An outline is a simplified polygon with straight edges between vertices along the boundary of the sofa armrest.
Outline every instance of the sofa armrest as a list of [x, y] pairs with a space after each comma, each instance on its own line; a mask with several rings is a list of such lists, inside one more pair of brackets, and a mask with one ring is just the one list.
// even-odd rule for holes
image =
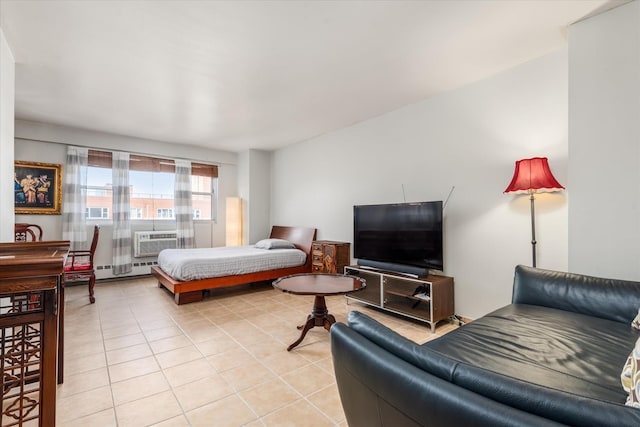
[[357, 311], [351, 311], [348, 315], [348, 324], [349, 328], [380, 347], [409, 363], [422, 369], [440, 378], [448, 381], [452, 379], [457, 363], [456, 361], [431, 350], [426, 346], [418, 344], [398, 334], [384, 325], [364, 314]]
[[533, 268], [520, 265], [515, 268], [512, 302], [518, 304], [526, 304], [542, 306], [579, 313], [624, 323], [630, 323], [636, 315], [640, 306], [640, 282], [636, 282], [613, 279], [598, 278], [584, 275]]

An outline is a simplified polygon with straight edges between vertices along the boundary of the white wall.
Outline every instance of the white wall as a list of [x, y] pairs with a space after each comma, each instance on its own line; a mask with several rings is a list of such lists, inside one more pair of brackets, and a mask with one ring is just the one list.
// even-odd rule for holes
[[[535, 156], [547, 156], [556, 178], [562, 183], [567, 182], [567, 50], [562, 50], [490, 78], [369, 120], [274, 152], [272, 166], [272, 223], [318, 227], [318, 238], [352, 242], [353, 225], [352, 210], [354, 204], [403, 202], [403, 187], [408, 201], [444, 200], [454, 185], [454, 191], [445, 210], [445, 274], [455, 277], [456, 313], [475, 318], [510, 302], [514, 266], [519, 263], [531, 265], [529, 200], [527, 196], [510, 196], [502, 193], [512, 177], [515, 160]], [[544, 268], [567, 269], [567, 209], [566, 192], [538, 196], [536, 204], [537, 217], [538, 266]]]
[[[15, 89], [15, 61], [1, 28], [0, 29], [0, 182], [5, 183], [13, 182], [14, 166], [14, 111]], [[14, 193], [12, 187], [3, 184], [0, 188], [0, 242], [9, 242], [14, 240]]]
[[571, 187], [571, 202], [569, 212], [569, 266], [572, 271], [599, 276], [636, 280], [640, 280], [640, 2], [635, 1], [574, 25], [570, 28], [569, 73], [570, 78], [569, 117], [570, 152], [569, 183]]
[[250, 192], [248, 200], [248, 206], [251, 220], [249, 234], [249, 243], [254, 243], [269, 236], [271, 228], [270, 217], [270, 207], [271, 185], [270, 177], [271, 153], [266, 151], [258, 150], [249, 150], [250, 162]]
[[238, 176], [238, 192], [237, 196], [241, 197], [243, 202], [243, 244], [249, 244], [249, 237], [251, 226], [251, 219], [248, 207], [248, 203], [250, 194], [250, 170], [251, 166], [250, 161], [250, 150], [246, 150], [238, 154], [238, 164], [237, 168]]
[[[113, 150], [122, 150], [134, 153], [191, 159], [218, 164], [219, 179], [218, 194], [218, 222], [201, 221], [195, 222], [196, 242], [197, 247], [225, 246], [225, 197], [237, 195], [237, 180], [236, 153], [212, 150], [191, 146], [146, 140], [112, 134], [96, 132], [61, 126], [17, 120], [15, 131], [15, 158], [21, 160], [65, 164], [67, 145], [78, 145]], [[60, 215], [18, 215], [15, 221], [35, 223], [42, 226], [45, 231], [47, 240], [60, 239], [62, 235], [62, 219]], [[112, 249], [111, 242], [112, 228], [110, 223], [104, 222], [101, 229], [99, 248], [96, 255], [96, 265], [110, 265]], [[172, 221], [154, 221], [152, 225], [147, 221], [133, 221], [132, 230], [166, 229], [176, 227]], [[94, 226], [90, 223], [88, 229]]]
[[270, 205], [271, 183], [270, 178], [271, 152], [252, 149], [238, 153], [238, 183], [239, 195], [243, 200], [243, 232], [244, 244], [252, 244], [269, 236], [271, 230], [270, 213]]

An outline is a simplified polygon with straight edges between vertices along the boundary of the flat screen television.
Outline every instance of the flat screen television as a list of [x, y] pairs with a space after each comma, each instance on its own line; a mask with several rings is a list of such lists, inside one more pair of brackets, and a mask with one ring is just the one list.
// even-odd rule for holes
[[354, 255], [360, 265], [378, 266], [384, 269], [384, 265], [389, 265], [391, 270], [395, 270], [394, 266], [406, 266], [417, 267], [418, 271], [431, 269], [443, 271], [443, 205], [442, 201], [369, 205], [354, 205]]

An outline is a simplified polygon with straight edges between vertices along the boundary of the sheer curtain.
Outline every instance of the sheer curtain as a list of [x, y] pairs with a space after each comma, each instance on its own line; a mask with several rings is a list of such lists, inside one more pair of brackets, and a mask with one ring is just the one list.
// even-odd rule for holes
[[192, 204], [191, 177], [191, 162], [186, 160], [175, 160], [175, 175], [174, 198], [174, 208], [177, 231], [177, 248], [192, 248], [194, 245], [194, 234]]
[[129, 153], [119, 152], [112, 152], [112, 177], [113, 199], [112, 205], [113, 215], [113, 230], [112, 271], [114, 275], [132, 272], [131, 241], [130, 210], [129, 167]]
[[63, 227], [63, 232], [62, 236], [63, 240], [69, 240], [71, 245], [71, 250], [85, 249], [85, 243], [87, 239], [86, 220], [86, 200], [87, 182], [88, 148], [69, 146], [67, 150], [63, 189], [63, 207], [62, 211]]

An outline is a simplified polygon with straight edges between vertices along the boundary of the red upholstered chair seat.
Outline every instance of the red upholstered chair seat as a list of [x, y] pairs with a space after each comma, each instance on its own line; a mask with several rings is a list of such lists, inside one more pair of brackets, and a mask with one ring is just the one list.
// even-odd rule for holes
[[73, 264], [69, 263], [64, 266], [64, 271], [67, 272], [77, 272], [90, 270], [94, 267], [90, 264], [92, 263], [84, 262], [76, 262], [72, 265]]

